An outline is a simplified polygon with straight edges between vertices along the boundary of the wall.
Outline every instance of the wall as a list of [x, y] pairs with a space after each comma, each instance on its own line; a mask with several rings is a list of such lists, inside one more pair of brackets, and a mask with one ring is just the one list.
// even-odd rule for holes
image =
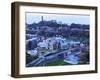
[[[16, 1], [14, 0], [1, 0], [0, 5], [0, 80], [17, 80], [14, 78], [10, 77], [11, 72], [10, 74], [11, 61], [10, 63], [11, 55], [11, 2]], [[19, 80], [81, 80], [79, 79], [84, 80], [100, 80], [100, 70], [99, 68], [99, 73], [97, 74], [88, 74], [72, 75], [62, 76], [46, 77], [30, 78], [16, 79]], [[17, 1], [25, 1], [36, 2], [47, 3], [66, 4], [82, 5], [97, 6], [98, 6], [100, 10], [100, 6], [98, 5], [100, 4], [99, 0], [16, 0]], [[98, 16], [98, 20], [100, 21], [100, 16], [99, 14]], [[100, 37], [98, 37], [98, 41], [100, 41]], [[98, 56], [99, 59], [100, 55], [100, 53]], [[98, 31], [98, 35], [99, 33], [100, 35], [100, 32]], [[100, 67], [100, 64], [97, 66]], [[100, 23], [97, 25], [99, 26], [100, 24]], [[100, 30], [99, 27], [98, 28], [98, 30], [99, 30]], [[100, 51], [99, 49], [98, 54]], [[100, 11], [99, 12], [100, 15]]]

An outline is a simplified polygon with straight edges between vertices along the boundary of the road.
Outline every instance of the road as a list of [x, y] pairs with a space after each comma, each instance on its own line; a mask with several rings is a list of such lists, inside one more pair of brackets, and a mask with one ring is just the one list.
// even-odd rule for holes
[[45, 62], [49, 62], [55, 60], [59, 59], [58, 58], [57, 56], [60, 54], [65, 54], [69, 51], [67, 50], [57, 53], [52, 54], [50, 53], [44, 55], [31, 62], [26, 65], [26, 67], [39, 66], [44, 63], [45, 65]]

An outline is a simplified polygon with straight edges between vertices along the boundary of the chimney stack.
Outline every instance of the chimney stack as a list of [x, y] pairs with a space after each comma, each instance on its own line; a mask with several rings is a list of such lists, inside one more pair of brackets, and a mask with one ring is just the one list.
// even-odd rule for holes
[[43, 21], [43, 15], [42, 17], [42, 23]]

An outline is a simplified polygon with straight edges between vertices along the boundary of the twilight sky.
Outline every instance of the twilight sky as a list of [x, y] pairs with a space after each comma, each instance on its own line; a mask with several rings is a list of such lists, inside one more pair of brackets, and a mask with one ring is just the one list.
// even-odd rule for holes
[[52, 20], [56, 20], [58, 22], [66, 23], [70, 25], [71, 23], [82, 24], [89, 24], [90, 22], [90, 16], [88, 15], [74, 15], [69, 14], [67, 15], [68, 14], [64, 15], [60, 14], [62, 15], [58, 14], [60, 15], [56, 14], [46, 14], [40, 13], [42, 14], [38, 13], [26, 13], [26, 22], [27, 24], [31, 24], [35, 22], [36, 23], [37, 23], [42, 20], [41, 18], [43, 15], [43, 20], [48, 21]]

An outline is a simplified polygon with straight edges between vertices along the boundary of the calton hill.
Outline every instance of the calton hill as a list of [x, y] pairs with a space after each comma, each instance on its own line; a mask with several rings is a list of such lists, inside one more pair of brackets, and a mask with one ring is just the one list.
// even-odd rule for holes
[[89, 29], [90, 25], [88, 24], [79, 24], [73, 23], [69, 25], [68, 25], [66, 21], [66, 23], [60, 22], [55, 21], [57, 20], [51, 20], [49, 21], [43, 20], [43, 16], [42, 19], [42, 20], [36, 23], [28, 24], [26, 22], [26, 65], [27, 67], [38, 66], [49, 66], [64, 65], [81, 64], [89, 64]]

